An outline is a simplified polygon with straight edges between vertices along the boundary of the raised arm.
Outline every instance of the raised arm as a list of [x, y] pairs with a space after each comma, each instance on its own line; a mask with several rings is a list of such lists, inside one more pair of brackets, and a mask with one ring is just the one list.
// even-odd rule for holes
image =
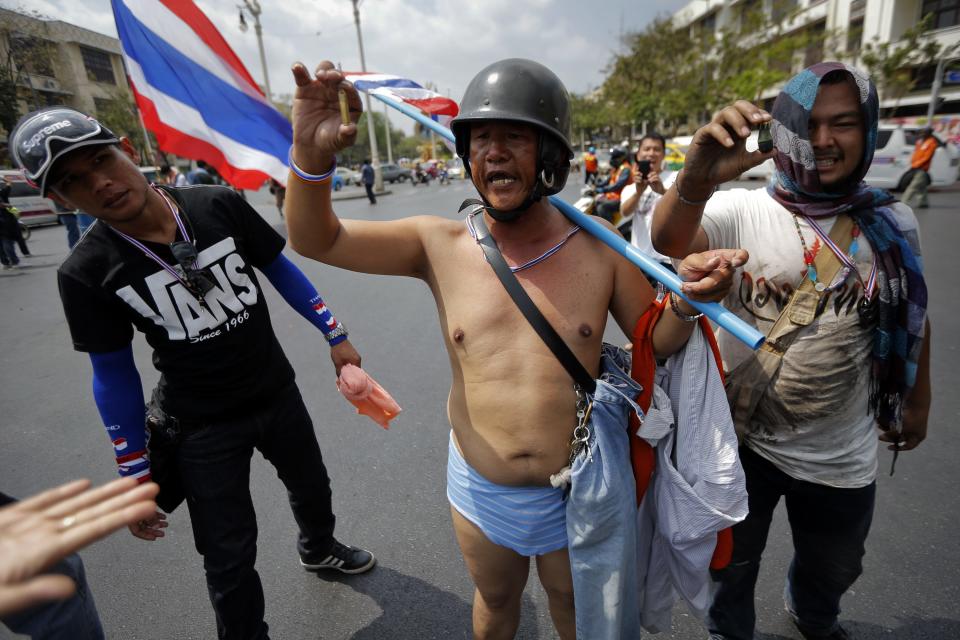
[[[371, 273], [423, 277], [428, 270], [422, 235], [428, 219], [421, 217], [384, 222], [341, 220], [334, 213], [331, 195], [331, 180], [317, 182], [304, 180], [291, 171], [288, 177], [285, 209], [289, 240], [292, 248], [300, 254], [341, 268]], [[357, 90], [336, 70], [330, 61], [322, 61], [312, 77], [303, 63], [296, 63], [292, 69], [297, 86], [293, 107], [293, 139], [292, 160], [304, 173], [322, 176], [334, 167], [336, 153], [352, 145], [357, 135], [356, 123], [363, 109]], [[340, 88], [347, 93], [351, 123], [342, 123], [338, 95]]]
[[696, 132], [684, 161], [684, 165], [673, 184], [657, 203], [652, 223], [651, 236], [654, 247], [658, 252], [680, 259], [690, 253], [706, 251], [709, 247], [707, 237], [700, 225], [705, 204], [719, 185], [732, 179], [774, 155], [773, 151], [767, 153], [746, 151], [745, 142], [752, 128], [771, 121], [771, 117], [767, 112], [746, 101], [739, 101], [717, 113], [711, 121]]

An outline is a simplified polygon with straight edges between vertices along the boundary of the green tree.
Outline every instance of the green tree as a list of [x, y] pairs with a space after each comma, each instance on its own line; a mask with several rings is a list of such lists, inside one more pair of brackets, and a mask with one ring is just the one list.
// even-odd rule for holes
[[921, 67], [935, 65], [940, 58], [952, 55], [960, 48], [957, 44], [947, 47], [942, 46], [928, 34], [932, 21], [932, 15], [928, 14], [918, 23], [906, 31], [897, 43], [881, 42], [877, 39], [864, 45], [860, 58], [877, 85], [881, 100], [890, 100], [894, 102], [891, 113], [895, 113], [901, 99], [916, 87], [917, 81], [916, 69]]
[[0, 126], [9, 133], [21, 115], [21, 102], [25, 104], [28, 111], [40, 108], [46, 104], [31, 86], [30, 73], [55, 77], [54, 59], [55, 47], [37, 30], [36, 23], [31, 19], [44, 17], [39, 12], [17, 8], [6, 13], [4, 22], [0, 27]]
[[824, 45], [829, 35], [822, 26], [788, 32], [785, 27], [798, 10], [792, 0], [779, 0], [766, 12], [761, 2], [743, 2], [738, 6], [736, 18], [717, 31], [705, 21], [677, 29], [670, 18], [657, 18], [642, 31], [627, 36], [628, 52], [615, 57], [608, 68], [608, 76], [602, 87], [603, 101], [610, 108], [602, 116], [629, 121], [648, 121], [670, 133], [687, 124], [700, 125], [715, 110], [738, 99], [758, 100], [764, 92], [789, 78], [798, 64], [822, 60]]
[[627, 36], [628, 52], [614, 58], [607, 70], [608, 76], [603, 85], [601, 101], [605, 107], [599, 113], [610, 124], [611, 120], [628, 121], [670, 122], [684, 119], [691, 109], [696, 109], [695, 97], [702, 74], [698, 61], [701, 51], [688, 29], [675, 29], [669, 18], [657, 18], [642, 31]]
[[611, 122], [616, 122], [624, 118], [624, 113], [616, 113], [610, 107], [610, 100], [601, 92], [595, 92], [591, 94], [571, 94], [572, 143], [575, 147], [579, 144], [581, 134], [587, 140], [592, 140], [596, 134], [602, 133], [606, 136], [609, 132]]
[[777, 0], [770, 12], [762, 10], [759, 5], [746, 5], [740, 13], [738, 21], [718, 32], [712, 54], [714, 71], [709, 77], [705, 93], [705, 105], [708, 114], [738, 99], [745, 99], [758, 102], [764, 92], [788, 80], [798, 66], [805, 67], [821, 61], [831, 34], [822, 25], [791, 31], [786, 30], [800, 9], [791, 0]]
[[[17, 89], [17, 71], [9, 47], [3, 46], [0, 50], [0, 126], [7, 132], [11, 132], [19, 116]], [[0, 33], [4, 43], [8, 42], [6, 33]]]

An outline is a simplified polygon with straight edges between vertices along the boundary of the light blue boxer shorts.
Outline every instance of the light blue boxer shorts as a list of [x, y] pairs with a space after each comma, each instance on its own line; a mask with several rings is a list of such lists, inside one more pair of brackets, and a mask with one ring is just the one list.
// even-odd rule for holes
[[534, 486], [519, 487], [498, 485], [489, 481], [468, 465], [456, 445], [451, 431], [449, 446], [447, 477], [447, 494], [449, 502], [462, 516], [474, 524], [494, 543], [511, 549], [524, 556], [543, 555], [567, 547], [566, 506], [562, 489]]

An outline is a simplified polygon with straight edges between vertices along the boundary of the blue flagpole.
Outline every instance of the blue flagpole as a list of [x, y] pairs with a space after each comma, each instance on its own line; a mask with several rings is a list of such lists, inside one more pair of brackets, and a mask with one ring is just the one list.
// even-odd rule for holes
[[[718, 303], [704, 303], [690, 300], [684, 296], [681, 287], [682, 282], [678, 276], [628, 243], [621, 235], [605, 227], [594, 217], [583, 213], [557, 196], [551, 196], [550, 200], [565, 216], [615, 251], [626, 258], [648, 275], [663, 283], [669, 290], [682, 297], [692, 306], [704, 314], [714, 322], [753, 349], [757, 349], [764, 341], [764, 335]], [[455, 138], [452, 132], [417, 109], [376, 92], [369, 92], [368, 94], [421, 123], [449, 141], [454, 142]]]

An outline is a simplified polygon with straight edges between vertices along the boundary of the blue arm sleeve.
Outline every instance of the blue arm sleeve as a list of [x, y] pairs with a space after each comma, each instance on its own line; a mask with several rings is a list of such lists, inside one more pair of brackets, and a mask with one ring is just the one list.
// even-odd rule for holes
[[[336, 329], [339, 323], [326, 306], [313, 285], [302, 272], [286, 257], [280, 254], [272, 263], [261, 269], [267, 278], [289, 305], [326, 335]], [[345, 334], [328, 341], [331, 347], [338, 344], [348, 338]]]
[[109, 437], [113, 445], [120, 475], [126, 477], [135, 477], [144, 481], [150, 479], [149, 459], [147, 454], [144, 399], [140, 377], [133, 358], [132, 345], [114, 352], [89, 354], [93, 368], [93, 390], [94, 398]]

